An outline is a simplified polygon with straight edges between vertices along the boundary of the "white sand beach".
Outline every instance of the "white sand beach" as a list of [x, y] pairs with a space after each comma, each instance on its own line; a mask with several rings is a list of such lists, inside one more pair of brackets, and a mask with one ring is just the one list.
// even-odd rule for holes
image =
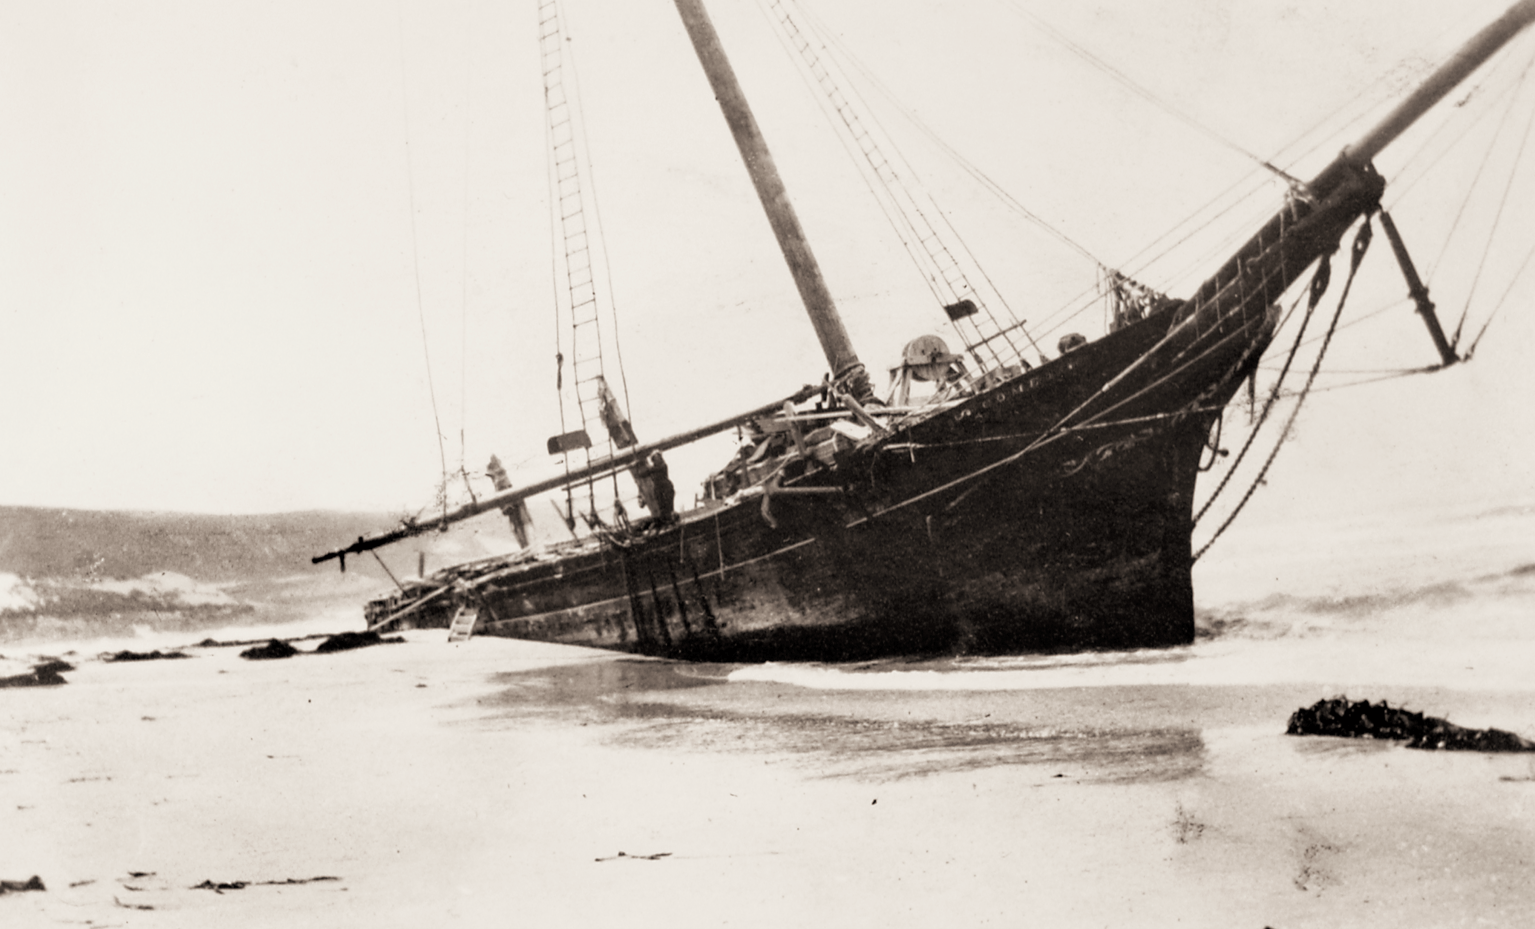
[[[493, 638], [448, 645], [437, 630], [408, 633], [406, 643], [268, 662], [241, 661], [237, 648], [192, 648], [192, 660], [113, 663], [75, 658], [68, 685], [0, 691], [0, 878], [41, 877], [48, 890], [0, 895], [0, 922], [7, 926], [982, 926], [1523, 926], [1535, 923], [1535, 766], [1528, 755], [1437, 754], [1373, 742], [1284, 736], [1288, 712], [1329, 692], [1326, 683], [1137, 683], [1137, 667], [1181, 666], [1193, 680], [1212, 658], [1195, 649], [1033, 665], [1028, 687], [1016, 686], [1017, 667], [975, 665], [951, 676], [969, 690], [908, 686], [912, 670], [831, 668], [804, 687], [776, 680], [808, 669], [676, 665]], [[1535, 731], [1535, 696], [1526, 691], [1396, 687], [1373, 692], [1462, 722]]]

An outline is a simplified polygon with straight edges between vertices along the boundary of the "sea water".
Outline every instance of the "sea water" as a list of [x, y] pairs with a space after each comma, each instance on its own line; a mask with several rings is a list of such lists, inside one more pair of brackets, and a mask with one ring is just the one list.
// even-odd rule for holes
[[[1423, 507], [1333, 520], [1237, 526], [1195, 566], [1196, 642], [1179, 648], [1038, 655], [902, 658], [854, 664], [774, 663], [736, 667], [724, 672], [734, 682], [773, 682], [820, 690], [908, 692], [1008, 691], [1091, 686], [1318, 684], [1367, 696], [1370, 686], [1521, 692], [1535, 687], [1535, 503], [1534, 499]], [[382, 591], [378, 580], [349, 576], [297, 577], [254, 584], [214, 583], [160, 571], [136, 580], [99, 581], [93, 586], [138, 609], [76, 617], [52, 616], [0, 641], [0, 651], [14, 661], [66, 651], [83, 656], [122, 649], [172, 648], [209, 638], [226, 641], [327, 634], [360, 629], [362, 600]], [[30, 616], [50, 580], [0, 574], [0, 616]], [[176, 619], [157, 623], [156, 602]], [[240, 602], [254, 591], [253, 606]]]

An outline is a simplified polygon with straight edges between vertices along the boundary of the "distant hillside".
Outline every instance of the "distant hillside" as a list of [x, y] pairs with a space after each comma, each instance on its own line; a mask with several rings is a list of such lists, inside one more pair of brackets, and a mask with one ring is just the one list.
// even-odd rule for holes
[[[263, 515], [217, 515], [0, 507], [0, 643], [36, 639], [60, 640], [133, 634], [142, 629], [200, 634], [232, 625], [283, 624], [303, 620], [334, 620], [337, 628], [357, 628], [362, 620], [362, 604], [394, 586], [372, 555], [349, 557], [345, 575], [334, 561], [314, 566], [310, 558], [397, 525], [397, 518], [380, 514], [309, 512]], [[456, 525], [447, 533], [431, 532], [377, 553], [398, 579], [415, 574], [421, 558], [429, 571], [450, 564], [512, 550], [516, 545], [499, 513]]]
[[[396, 518], [380, 514], [313, 512], [258, 515], [217, 515], [0, 507], [0, 571], [27, 577], [134, 578], [165, 570], [212, 582], [282, 577], [314, 571], [336, 572], [336, 564], [310, 565], [311, 557], [346, 544], [349, 540], [395, 526]], [[348, 568], [355, 566], [371, 574], [378, 572], [371, 558], [349, 560]]]
[[[173, 572], [207, 583], [254, 581], [298, 575], [339, 573], [335, 560], [312, 566], [310, 558], [344, 546], [357, 538], [398, 527], [398, 516], [322, 511], [259, 515], [214, 515], [159, 512], [97, 511], [0, 506], [0, 574], [93, 580], [140, 578], [155, 572]], [[500, 514], [489, 514], [453, 526], [447, 533], [432, 532], [381, 550], [379, 554], [397, 576], [414, 575], [419, 552], [425, 552], [428, 570], [470, 559], [515, 550], [516, 544]], [[348, 573], [388, 580], [371, 554], [347, 558]]]

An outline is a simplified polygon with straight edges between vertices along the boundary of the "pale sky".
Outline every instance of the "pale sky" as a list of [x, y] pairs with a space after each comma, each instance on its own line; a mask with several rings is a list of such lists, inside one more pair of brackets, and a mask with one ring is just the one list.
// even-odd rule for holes
[[[343, 0], [239, 4], [0, 1], [0, 505], [247, 512], [321, 508], [402, 511], [429, 505], [439, 470], [432, 392], [451, 468], [482, 469], [491, 451], [512, 465], [542, 466], [555, 419], [549, 240], [534, 2], [377, 3]], [[1121, 264], [1253, 168], [1241, 148], [1309, 176], [1368, 122], [1322, 138], [1305, 158], [1285, 147], [1362, 93], [1379, 102], [1500, 11], [1504, 2], [1140, 2], [1016, 1], [1232, 145], [1181, 124], [1046, 38], [1006, 1], [806, 0], [893, 93], [1015, 197], [1109, 263]], [[824, 362], [670, 1], [566, 0], [619, 315], [634, 423], [649, 440], [771, 401], [821, 377]], [[1350, 506], [1468, 488], [1531, 491], [1535, 268], [1521, 278], [1472, 365], [1457, 372], [1317, 395], [1270, 482], [1273, 509], [1304, 497]], [[711, 0], [714, 15], [865, 363], [880, 373], [909, 338], [939, 329], [942, 320], [751, 0]], [[1040, 320], [1093, 281], [1093, 267], [954, 180], [936, 176], [930, 186], [1020, 315]], [[1336, 366], [1369, 371], [1431, 363], [1436, 358], [1418, 320], [1407, 306], [1344, 331]], [[1392, 210], [1423, 266], [1433, 265], [1459, 204], [1431, 174]], [[1480, 258], [1492, 214], [1470, 210], [1431, 286], [1452, 328]], [[1522, 208], [1503, 216], [1470, 318], [1485, 319], [1535, 239], [1535, 220]], [[1380, 236], [1352, 302], [1360, 316], [1400, 297], [1403, 288]], [[1499, 143], [1516, 150], [1535, 92], [1527, 87]], [[1388, 178], [1431, 137], [1426, 131], [1379, 161]], [[1196, 279], [1153, 267], [1146, 283], [1186, 295]], [[1449, 157], [1436, 166], [1463, 187], [1477, 161]], [[1534, 203], [1526, 164], [1509, 202]], [[917, 142], [905, 154], [916, 165], [941, 164]], [[1482, 183], [1502, 185], [1509, 166], [1493, 160]], [[1521, 65], [1535, 49], [1528, 35], [1512, 51]], [[1466, 134], [1497, 128], [1501, 108]]]

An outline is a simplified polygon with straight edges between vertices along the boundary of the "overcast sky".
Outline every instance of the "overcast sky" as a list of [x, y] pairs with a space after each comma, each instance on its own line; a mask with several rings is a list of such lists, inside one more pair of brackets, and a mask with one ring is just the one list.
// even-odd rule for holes
[[[439, 472], [438, 423], [450, 468], [481, 469], [492, 451], [513, 465], [544, 466], [543, 441], [559, 429], [553, 400], [554, 338], [535, 3], [318, 0], [248, 4], [0, 1], [0, 504], [232, 512], [325, 508], [400, 511], [428, 505]], [[1107, 263], [1129, 267], [1145, 246], [1254, 168], [1251, 152], [1306, 177], [1366, 122], [1287, 147], [1337, 111], [1387, 99], [1505, 5], [1501, 2], [1171, 2], [806, 0], [893, 94], [1010, 193]], [[635, 425], [648, 440], [770, 401], [822, 376], [824, 362], [670, 1], [566, 0], [609, 256]], [[1271, 508], [1297, 498], [1394, 501], [1412, 493], [1531, 489], [1535, 270], [1509, 296], [1475, 362], [1465, 370], [1319, 395], [1271, 482]], [[710, 5], [866, 364], [881, 372], [908, 339], [943, 322], [751, 0], [712, 0]], [[1041, 320], [1093, 280], [1094, 266], [964, 185], [886, 110], [882, 119], [915, 165], [935, 165], [931, 188], [1020, 315]], [[1498, 218], [1500, 250], [1479, 264], [1493, 212], [1471, 209], [1430, 282], [1452, 328], [1480, 266], [1473, 320], [1485, 319], [1535, 238], [1527, 208]], [[1409, 307], [1347, 329], [1337, 366], [1371, 371], [1431, 363], [1436, 356]], [[1405, 235], [1432, 267], [1460, 203], [1428, 177], [1393, 207]], [[1174, 118], [1048, 37], [1014, 6], [1030, 11], [1200, 125]], [[1404, 139], [1402, 161], [1381, 158], [1383, 171], [1417, 170], [1445, 137], [1493, 138], [1501, 108], [1463, 130]], [[1402, 286], [1379, 239], [1354, 301], [1361, 315], [1401, 297]], [[1198, 274], [1172, 265], [1147, 269], [1148, 284], [1187, 294]], [[1515, 151], [1533, 101], [1527, 88], [1498, 141]], [[1435, 165], [1463, 186], [1476, 167], [1461, 147]], [[1269, 182], [1267, 199], [1225, 218], [1249, 223], [1277, 204], [1283, 187]], [[1527, 167], [1509, 202], [1535, 203]], [[1482, 184], [1503, 184], [1509, 164], [1490, 161]], [[1528, 36], [1513, 50], [1515, 74], [1535, 48]]]

